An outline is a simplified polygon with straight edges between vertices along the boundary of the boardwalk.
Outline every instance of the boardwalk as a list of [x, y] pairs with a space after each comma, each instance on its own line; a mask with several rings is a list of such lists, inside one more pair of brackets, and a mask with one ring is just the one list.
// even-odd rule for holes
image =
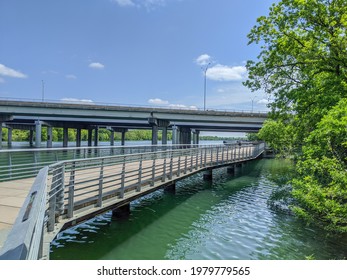
[[[140, 153], [63, 161], [42, 169], [36, 178], [18, 180], [0, 183], [0, 210], [0, 232], [4, 237], [12, 226], [12, 231], [3, 249], [13, 247], [13, 243], [18, 243], [15, 233], [16, 229], [25, 227], [33, 231], [41, 241], [41, 235], [34, 228], [44, 228], [45, 252], [37, 253], [44, 258], [49, 258], [49, 244], [56, 235], [60, 231], [106, 211], [128, 205], [132, 201], [157, 189], [175, 185], [176, 181], [198, 172], [205, 171], [211, 174], [213, 168], [230, 165], [257, 158], [263, 152], [263, 145], [251, 145], [240, 146], [202, 146]], [[31, 247], [31, 242], [25, 246]], [[25, 199], [24, 206], [20, 207]], [[12, 243], [11, 247], [8, 243]]]

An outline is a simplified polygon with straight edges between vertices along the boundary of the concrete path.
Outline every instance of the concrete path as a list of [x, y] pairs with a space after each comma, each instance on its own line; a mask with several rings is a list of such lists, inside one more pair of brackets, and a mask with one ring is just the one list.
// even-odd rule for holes
[[34, 182], [34, 178], [30, 178], [26, 179], [18, 180], [14, 181], [0, 182], [0, 248], [1, 248], [17, 217], [20, 209], [23, 205], [24, 201], [28, 194], [33, 182]]

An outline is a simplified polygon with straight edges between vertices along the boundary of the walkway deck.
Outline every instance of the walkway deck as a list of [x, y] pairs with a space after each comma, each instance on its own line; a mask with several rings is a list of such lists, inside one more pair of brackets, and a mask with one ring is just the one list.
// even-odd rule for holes
[[[30, 191], [32, 196], [37, 193], [30, 187], [35, 186], [36, 190], [43, 189], [39, 186], [48, 186], [47, 198], [42, 200], [45, 205], [48, 201], [46, 211], [48, 211], [47, 221], [48, 237], [44, 242], [48, 245], [59, 231], [103, 212], [120, 207], [140, 197], [163, 187], [171, 185], [176, 181], [201, 171], [216, 168], [257, 158], [263, 151], [257, 146], [250, 145], [243, 147], [209, 147], [189, 149], [180, 149], [173, 151], [164, 151], [139, 154], [130, 154], [119, 156], [67, 161], [58, 163], [50, 166], [49, 171], [42, 170], [47, 176], [10, 181], [0, 183], [0, 246], [7, 249], [8, 245], [3, 246], [6, 238], [12, 228], [17, 229], [18, 225], [17, 216], [22, 216], [25, 209], [29, 208], [21, 208]], [[11, 232], [11, 240], [17, 240], [18, 236]], [[19, 224], [24, 224], [22, 219]]]
[[28, 194], [34, 180], [34, 178], [30, 178], [26, 179], [18, 180], [16, 181], [0, 182], [0, 248], [1, 248], [18, 215], [19, 211], [23, 204]]

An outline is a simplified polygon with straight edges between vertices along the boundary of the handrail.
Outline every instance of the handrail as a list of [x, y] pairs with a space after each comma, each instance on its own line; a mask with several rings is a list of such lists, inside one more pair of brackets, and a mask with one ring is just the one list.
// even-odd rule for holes
[[[179, 144], [177, 145], [147, 145], [125, 146], [109, 146], [87, 147], [76, 147], [54, 148], [17, 149], [0, 150], [0, 182], [5, 181], [16, 180], [31, 177], [35, 177], [40, 169], [55, 162], [72, 159], [85, 158], [95, 158], [103, 156], [111, 156], [115, 155], [136, 153], [171, 149], [179, 149], [183, 147], [187, 147], [188, 146]], [[190, 144], [189, 147], [194, 147], [199, 145]]]
[[47, 249], [43, 245], [44, 236], [50, 235], [51, 240], [45, 240], [45, 244], [49, 244], [60, 230], [69, 222], [72, 226], [76, 221], [76, 212], [81, 217], [82, 213], [87, 216], [93, 213], [98, 213], [102, 210], [116, 208], [116, 202], [135, 200], [141, 194], [145, 194], [170, 183], [200, 171], [249, 160], [257, 158], [264, 150], [264, 143], [237, 145], [196, 146], [179, 149], [172, 148], [165, 150], [110, 156], [105, 156], [97, 158], [73, 159], [55, 163], [41, 169], [6, 241], [0, 252], [0, 259], [32, 259], [49, 258]]

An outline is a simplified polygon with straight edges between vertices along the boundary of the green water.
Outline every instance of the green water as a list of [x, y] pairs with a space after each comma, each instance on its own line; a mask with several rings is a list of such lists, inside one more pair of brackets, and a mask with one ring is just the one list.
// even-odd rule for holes
[[131, 216], [124, 220], [112, 220], [111, 213], [107, 213], [83, 224], [61, 233], [51, 246], [51, 259], [125, 259], [129, 260], [144, 259], [211, 259], [215, 260], [222, 259], [304, 259], [311, 255], [316, 259], [345, 259], [347, 255], [347, 236], [328, 236], [326, 232], [312, 226], [307, 226], [288, 213], [278, 202], [274, 203], [272, 199], [290, 174], [291, 166], [288, 162], [281, 160], [260, 160], [248, 165], [241, 173], [234, 177], [227, 175], [226, 168], [215, 170], [213, 183], [204, 182], [200, 173], [177, 183], [176, 194], [170, 194], [158, 191], [131, 204]]

